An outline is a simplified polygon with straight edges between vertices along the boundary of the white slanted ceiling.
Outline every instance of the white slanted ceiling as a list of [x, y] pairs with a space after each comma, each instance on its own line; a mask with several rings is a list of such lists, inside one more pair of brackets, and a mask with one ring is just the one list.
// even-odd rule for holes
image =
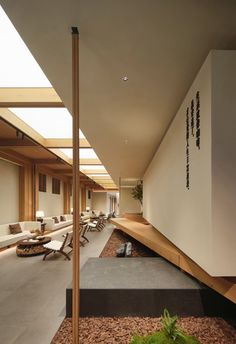
[[[236, 29], [235, 13], [236, 9], [236, 2], [217, 0], [206, 1], [184, 0], [167, 0], [163, 1], [149, 0], [121, 0], [117, 1], [103, 0], [70, 0], [66, 1], [50, 0], [35, 1], [25, 0], [18, 1], [8, 0], [0, 0], [0, 2], [66, 106], [71, 110], [71, 36], [68, 29], [72, 26], [78, 26], [80, 31], [80, 97], [81, 129], [114, 180], [118, 184], [119, 177], [142, 177], [169, 124], [176, 112], [202, 63], [211, 49], [236, 49], [235, 35]], [[127, 76], [129, 81], [122, 81], [122, 76]]]

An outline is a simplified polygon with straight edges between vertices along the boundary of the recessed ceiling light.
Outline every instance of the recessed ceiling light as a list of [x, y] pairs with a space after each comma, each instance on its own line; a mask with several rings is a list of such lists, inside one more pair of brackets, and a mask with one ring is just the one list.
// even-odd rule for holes
[[127, 76], [123, 76], [125, 77], [122, 77], [123, 82], [124, 81], [128, 81], [128, 77]]

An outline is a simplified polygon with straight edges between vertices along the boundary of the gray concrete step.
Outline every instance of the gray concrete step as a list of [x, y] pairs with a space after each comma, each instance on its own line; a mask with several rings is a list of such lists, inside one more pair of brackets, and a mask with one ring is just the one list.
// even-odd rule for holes
[[[173, 314], [177, 314], [182, 316], [225, 315], [230, 316], [236, 309], [234, 304], [185, 273], [180, 270], [162, 258], [157, 257], [153, 258], [145, 258], [90, 258], [81, 270], [81, 305], [80, 316], [161, 316], [165, 307]], [[72, 288], [67, 288], [67, 316], [71, 317], [71, 308]]]

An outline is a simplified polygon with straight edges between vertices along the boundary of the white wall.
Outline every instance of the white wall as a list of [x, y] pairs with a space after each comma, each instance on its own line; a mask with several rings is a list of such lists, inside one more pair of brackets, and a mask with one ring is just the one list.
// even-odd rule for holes
[[46, 192], [39, 192], [39, 209], [37, 210], [43, 210], [45, 214], [45, 217], [50, 216], [55, 216], [62, 215], [64, 212], [64, 202], [63, 204], [64, 196], [63, 187], [63, 183], [61, 180], [60, 191], [60, 195], [54, 194], [52, 194], [52, 177], [48, 175], [47, 176], [47, 187]]
[[[215, 238], [213, 247], [214, 263], [214, 273], [217, 274], [219, 270], [224, 272], [225, 275], [232, 275], [236, 276], [236, 51], [215, 51], [213, 57], [214, 64], [213, 73], [213, 86], [212, 99], [214, 119], [212, 126], [212, 186], [212, 204], [213, 208], [212, 221], [212, 229]], [[225, 261], [230, 262], [226, 266]]]
[[101, 211], [105, 213], [107, 213], [109, 211], [108, 208], [108, 199], [107, 192], [93, 192], [92, 195], [91, 209], [94, 210]]
[[[198, 264], [210, 274], [214, 276], [227, 275], [236, 276], [236, 252], [235, 248], [236, 236], [235, 224], [236, 178], [235, 130], [236, 126], [235, 114], [236, 110], [236, 84], [235, 80], [236, 70], [236, 52], [219, 52], [215, 51], [209, 55], [184, 100], [176, 116], [144, 176], [144, 217]], [[186, 189], [186, 110], [198, 90], [200, 94], [200, 127], [201, 133], [200, 150], [196, 147], [195, 138], [190, 135], [190, 188]]]
[[134, 199], [131, 194], [132, 188], [126, 187], [120, 187], [119, 207], [119, 213], [121, 217], [124, 213], [140, 213], [141, 211], [141, 205], [139, 201]]
[[2, 224], [19, 221], [19, 167], [16, 165], [0, 159], [0, 224]]

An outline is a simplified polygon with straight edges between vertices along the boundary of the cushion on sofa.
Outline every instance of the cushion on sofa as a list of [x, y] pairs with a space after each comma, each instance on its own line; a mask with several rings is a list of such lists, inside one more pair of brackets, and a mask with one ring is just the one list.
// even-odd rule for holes
[[8, 225], [15, 225], [18, 223], [9, 223], [0, 225], [0, 248], [6, 247], [13, 244], [17, 243], [18, 241], [23, 239], [30, 238], [33, 236], [30, 232], [30, 230], [38, 228], [39, 229], [41, 228], [41, 224], [39, 222], [35, 221], [24, 221], [19, 223], [22, 231], [20, 233], [16, 234], [11, 234], [10, 226]]
[[[73, 215], [71, 214], [65, 214], [61, 215], [52, 217], [45, 217], [43, 218], [43, 222], [46, 224], [45, 229], [50, 231], [54, 231], [61, 228], [71, 225], [73, 222]], [[58, 218], [56, 219], [61, 219], [62, 216], [66, 219], [57, 223], [56, 222], [54, 218], [56, 217]]]
[[14, 235], [17, 234], [22, 233], [22, 231], [21, 227], [19, 223], [14, 223], [16, 224], [9, 224], [10, 233]]
[[54, 219], [55, 224], [58, 224], [59, 222], [58, 218], [59, 217], [55, 216], [51, 218]]
[[60, 216], [60, 221], [66, 221], [66, 217], [63, 215]]

